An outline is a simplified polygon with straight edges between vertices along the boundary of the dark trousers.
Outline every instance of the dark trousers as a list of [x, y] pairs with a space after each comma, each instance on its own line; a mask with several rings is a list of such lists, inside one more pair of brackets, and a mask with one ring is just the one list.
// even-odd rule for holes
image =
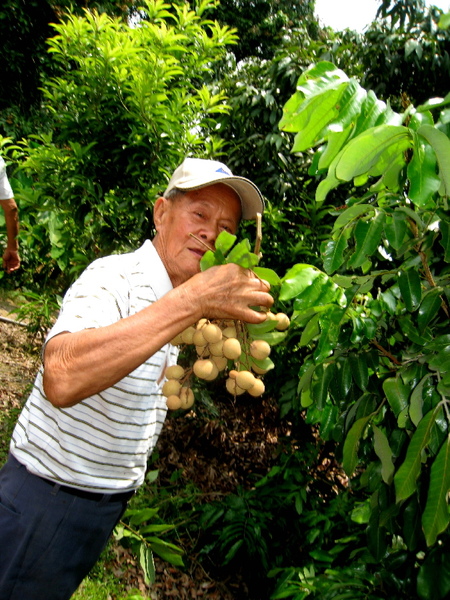
[[126, 508], [127, 498], [115, 495], [87, 494], [83, 498], [67, 490], [29, 473], [14, 457], [10, 456], [7, 462], [0, 471], [0, 600], [68, 600], [94, 565], [105, 546], [114, 528]]

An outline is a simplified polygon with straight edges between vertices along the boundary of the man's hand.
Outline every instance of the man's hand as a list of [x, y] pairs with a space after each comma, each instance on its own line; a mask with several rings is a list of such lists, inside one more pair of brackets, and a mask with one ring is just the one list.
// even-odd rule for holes
[[8, 274], [13, 272], [19, 269], [20, 265], [20, 259], [19, 254], [17, 250], [12, 250], [6, 249], [3, 255], [3, 267]]
[[183, 284], [189, 296], [193, 306], [197, 305], [202, 317], [211, 318], [225, 318], [243, 321], [249, 323], [259, 323], [265, 321], [265, 314], [250, 307], [260, 307], [268, 309], [272, 306], [274, 299], [269, 293], [270, 287], [269, 283], [257, 277], [251, 270], [243, 268], [235, 264], [228, 264], [209, 268], [205, 271], [196, 275]]

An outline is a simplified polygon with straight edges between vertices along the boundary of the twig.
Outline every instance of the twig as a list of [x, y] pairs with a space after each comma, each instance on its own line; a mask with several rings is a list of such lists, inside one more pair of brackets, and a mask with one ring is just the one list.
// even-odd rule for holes
[[372, 344], [376, 346], [379, 351], [391, 360], [394, 364], [398, 365], [402, 365], [402, 363], [397, 359], [388, 351], [375, 340], [372, 340]]
[[214, 252], [214, 249], [209, 246], [209, 245], [192, 233], [188, 234], [200, 243], [209, 250], [213, 252]]
[[17, 321], [6, 317], [0, 316], [0, 321], [2, 321], [10, 324], [19, 325], [17, 326], [27, 327], [27, 324], [20, 321]]
[[257, 228], [255, 245], [254, 252], [257, 256], [261, 257], [260, 250], [262, 239], [262, 218], [261, 213], [257, 213], [256, 216], [256, 226]]

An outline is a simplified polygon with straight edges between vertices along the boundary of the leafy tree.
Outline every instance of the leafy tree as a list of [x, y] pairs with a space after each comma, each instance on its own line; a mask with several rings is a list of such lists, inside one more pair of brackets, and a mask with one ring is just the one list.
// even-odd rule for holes
[[[450, 489], [448, 404], [450, 363], [448, 235], [450, 226], [447, 204], [450, 187], [450, 144], [446, 113], [449, 99], [409, 107], [402, 113], [398, 113], [330, 63], [323, 62], [302, 73], [296, 91], [285, 106], [281, 129], [295, 133], [293, 152], [314, 151], [313, 165], [321, 181], [315, 197], [320, 204], [341, 185], [353, 186], [344, 206], [337, 212], [331, 237], [321, 245], [322, 271], [308, 264], [297, 264], [284, 276], [280, 299], [293, 302], [291, 350], [302, 353], [297, 392], [285, 399], [284, 412], [305, 410], [307, 422], [318, 425], [321, 439], [336, 442], [336, 453], [348, 477], [350, 489], [361, 501], [360, 509], [353, 510], [353, 518], [366, 527], [368, 555], [360, 562], [379, 564], [388, 559], [401, 565], [406, 597], [446, 599], [450, 588], [450, 578], [445, 574], [436, 583], [430, 560], [446, 561], [449, 518], [447, 495]], [[353, 598], [366, 597], [362, 588]]]
[[145, 5], [146, 17], [137, 28], [130, 26], [122, 20], [93, 12], [80, 17], [70, 13], [65, 22], [54, 25], [56, 36], [49, 40], [50, 53], [61, 75], [47, 80], [44, 87], [45, 111], [51, 118], [53, 128], [13, 145], [5, 143], [4, 151], [22, 167], [13, 174], [12, 181], [21, 209], [24, 268], [21, 276], [27, 279], [49, 283], [64, 272], [63, 285], [97, 255], [136, 246], [149, 232], [151, 225], [148, 214], [155, 197], [164, 190], [169, 174], [186, 153], [215, 154], [221, 145], [212, 138], [202, 137], [202, 129], [214, 115], [226, 109], [222, 93], [214, 92], [201, 82], [203, 76], [235, 37], [228, 28], [217, 25], [184, 6], [173, 6], [171, 13], [163, 2], [149, 0]]
[[2, 45], [2, 60], [0, 64], [0, 79], [3, 83], [0, 101], [0, 119], [1, 127], [8, 136], [17, 131], [22, 134], [23, 128], [27, 131], [23, 118], [28, 117], [40, 106], [41, 94], [39, 89], [43, 77], [53, 75], [55, 66], [48, 58], [46, 40], [54, 34], [52, 24], [60, 22], [66, 10], [72, 9], [75, 14], [82, 14], [85, 8], [123, 17], [127, 16], [133, 4], [133, 0], [118, 1], [114, 0], [104, 0], [99, 2], [95, 0], [72, 1], [64, 0], [4, 0], [0, 8], [0, 37]]

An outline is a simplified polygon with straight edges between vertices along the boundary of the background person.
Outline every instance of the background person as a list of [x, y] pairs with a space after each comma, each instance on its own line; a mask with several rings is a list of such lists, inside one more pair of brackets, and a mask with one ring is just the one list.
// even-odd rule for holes
[[19, 229], [18, 208], [13, 196], [13, 192], [7, 177], [5, 161], [0, 156], [0, 204], [3, 210], [5, 218], [7, 237], [7, 245], [3, 255], [3, 267], [8, 274], [20, 268], [20, 259], [18, 251], [18, 240], [17, 238]]
[[251, 323], [263, 322], [266, 315], [250, 307], [270, 307], [273, 303], [268, 284], [236, 264], [217, 266], [200, 273], [199, 263], [207, 245], [213, 248], [217, 237], [223, 229], [235, 234], [241, 218], [251, 219], [264, 209], [260, 191], [247, 179], [233, 176], [226, 166], [213, 160], [186, 159], [173, 175], [164, 194], [156, 200], [154, 208], [155, 237], [131, 253], [101, 258], [93, 262], [67, 292], [57, 321], [49, 333], [44, 348], [42, 366], [13, 432], [8, 461], [0, 472], [0, 598], [11, 600], [68, 600], [95, 563], [131, 497], [144, 480], [148, 458], [162, 428], [167, 409], [162, 390], [165, 367], [176, 363], [178, 350], [168, 342], [202, 317], [235, 319]]

